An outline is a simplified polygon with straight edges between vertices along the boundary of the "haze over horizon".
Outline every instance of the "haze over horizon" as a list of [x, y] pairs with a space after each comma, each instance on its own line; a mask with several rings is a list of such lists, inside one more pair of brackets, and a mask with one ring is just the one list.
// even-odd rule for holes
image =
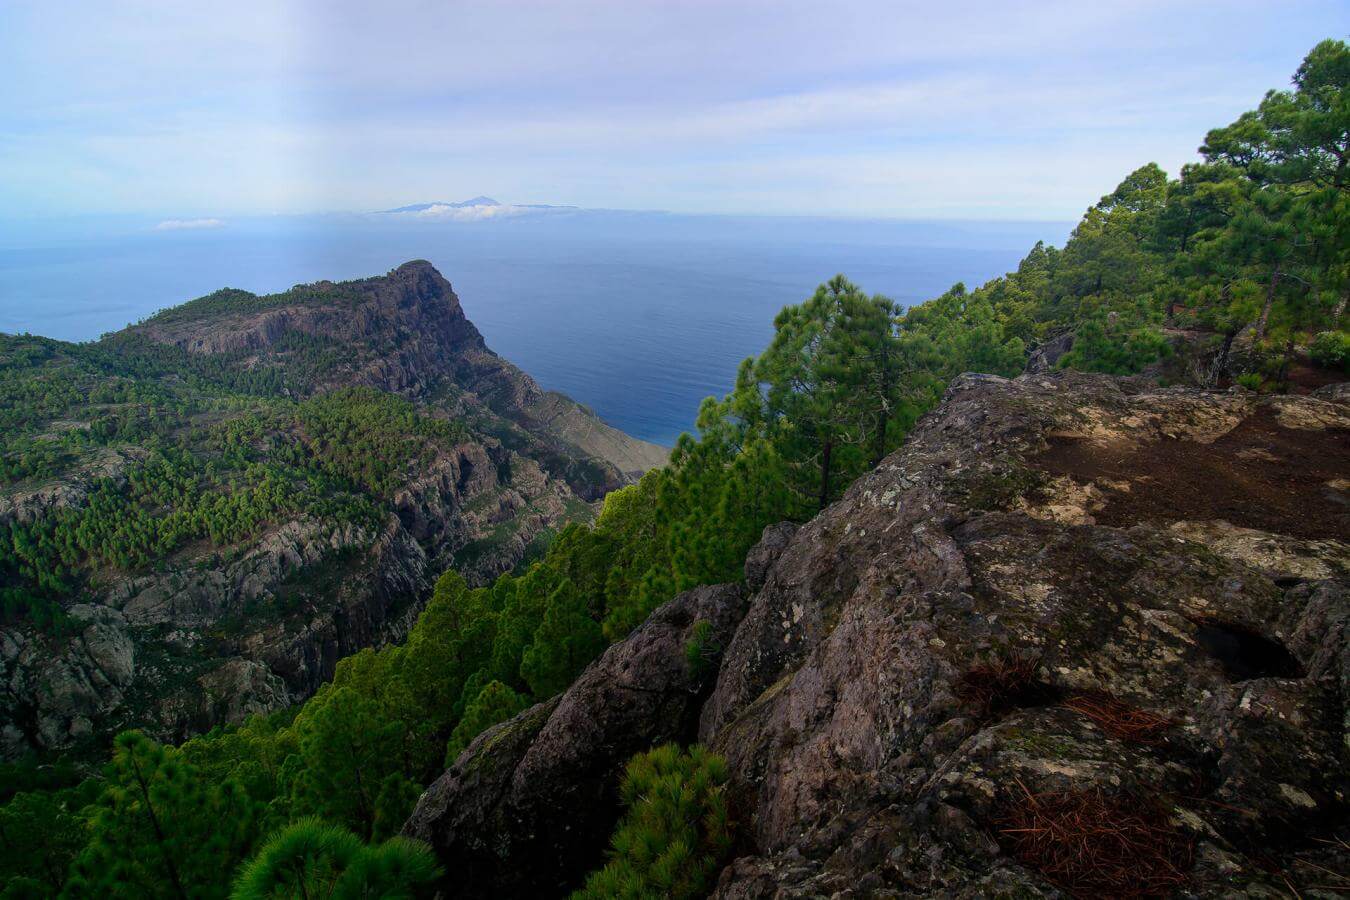
[[504, 201], [681, 212], [1048, 220], [1071, 219], [1133, 167], [1152, 159], [1175, 174], [1214, 123], [1229, 121], [1268, 89], [1284, 87], [1301, 57], [1318, 40], [1348, 31], [1350, 8], [1340, 2], [1167, 4], [1142, 0], [1101, 6], [1053, 2], [1030, 9], [989, 2], [948, 3], [940, 9], [875, 2], [805, 3], [387, 3], [372, 9], [356, 2], [275, 4], [252, 0], [210, 10], [147, 0], [112, 7], [20, 0], [0, 11], [0, 53], [8, 89], [0, 99], [0, 217], [148, 214], [187, 228], [238, 215], [378, 209], [485, 194]]

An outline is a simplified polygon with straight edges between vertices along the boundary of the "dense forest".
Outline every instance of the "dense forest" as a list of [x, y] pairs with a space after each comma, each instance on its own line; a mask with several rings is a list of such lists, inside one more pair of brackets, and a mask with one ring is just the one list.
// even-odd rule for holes
[[349, 388], [300, 399], [315, 353], [292, 353], [288, 366], [260, 371], [239, 370], [227, 355], [209, 357], [132, 338], [87, 346], [0, 334], [0, 484], [32, 481], [83, 466], [97, 474], [110, 459], [129, 464], [96, 477], [86, 504], [32, 520], [0, 523], [0, 622], [29, 620], [59, 634], [64, 624], [62, 601], [98, 579], [102, 567], [128, 572], [152, 565], [198, 538], [224, 548], [255, 534], [284, 515], [305, 514], [334, 528], [349, 525], [376, 529], [399, 473], [466, 439], [464, 423], [426, 415], [398, 396], [368, 388]]
[[[404, 644], [358, 653], [340, 663], [335, 678], [301, 707], [213, 731], [172, 748], [133, 732], [120, 735], [102, 772], [20, 764], [8, 768], [0, 810], [0, 867], [8, 896], [172, 897], [411, 896], [436, 873], [429, 851], [396, 836], [420, 792], [480, 731], [565, 688], [589, 662], [680, 590], [739, 578], [744, 554], [771, 522], [808, 519], [897, 446], [958, 372], [1018, 375], [1032, 351], [1060, 345], [1059, 367], [1279, 391], [1350, 363], [1346, 308], [1350, 293], [1350, 46], [1328, 40], [1311, 50], [1287, 90], [1269, 92], [1256, 109], [1205, 136], [1198, 161], [1173, 178], [1152, 163], [1136, 170], [1086, 212], [1063, 249], [1037, 245], [1013, 272], [971, 291], [962, 285], [908, 311], [837, 276], [777, 317], [771, 345], [741, 366], [733, 391], [699, 409], [696, 435], [682, 436], [666, 467], [607, 497], [594, 525], [569, 525], [529, 569], [476, 590], [448, 571]], [[0, 531], [6, 614], [45, 617], [59, 627], [59, 597], [103, 562], [147, 565], [193, 536], [255, 529], [276, 504], [301, 504], [335, 520], [358, 520], [386, 487], [389, 467], [414, 464], [426, 447], [455, 437], [454, 423], [424, 419], [394, 398], [367, 390], [294, 402], [262, 386], [263, 405], [223, 391], [206, 404], [186, 405], [170, 382], [82, 381], [108, 365], [97, 353], [25, 338], [6, 338], [0, 350], [5, 435], [1, 455], [7, 479], [45, 471], [60, 457], [113, 438], [145, 447], [144, 473], [48, 526]], [[662, 747], [633, 759], [620, 792], [626, 807], [608, 860], [599, 860], [580, 896], [702, 896], [736, 828], [720, 795], [721, 761], [698, 748]], [[71, 405], [109, 403], [142, 390], [144, 416], [109, 415], [88, 429], [42, 440], [31, 433]], [[41, 379], [10, 376], [20, 360], [45, 372]]]

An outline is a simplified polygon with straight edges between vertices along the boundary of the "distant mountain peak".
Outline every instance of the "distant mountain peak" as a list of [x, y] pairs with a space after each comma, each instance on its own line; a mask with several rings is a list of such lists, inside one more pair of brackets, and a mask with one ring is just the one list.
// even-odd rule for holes
[[455, 202], [445, 201], [437, 201], [413, 204], [382, 211], [388, 213], [416, 213], [439, 207], [458, 209], [477, 207], [496, 207], [504, 205], [493, 198], [483, 195], [479, 195], [467, 200]]

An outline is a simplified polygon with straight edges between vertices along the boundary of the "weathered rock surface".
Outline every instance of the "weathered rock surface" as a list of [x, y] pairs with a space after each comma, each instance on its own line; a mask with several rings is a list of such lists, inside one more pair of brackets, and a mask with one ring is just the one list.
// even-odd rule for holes
[[404, 638], [438, 574], [454, 562], [475, 583], [485, 582], [516, 565], [537, 535], [566, 521], [575, 497], [563, 482], [547, 476], [534, 461], [511, 453], [511, 483], [498, 482], [499, 467], [482, 444], [465, 444], [421, 470], [395, 495], [395, 512], [378, 531], [301, 519], [279, 524], [246, 546], [225, 553], [210, 547], [166, 559], [159, 570], [114, 580], [70, 610], [99, 610], [99, 627], [141, 660], [136, 668], [107, 673], [89, 640], [50, 636], [17, 626], [3, 631], [3, 640], [23, 648], [0, 659], [0, 756], [13, 757], [32, 749], [64, 749], [94, 735], [136, 725], [164, 739], [178, 740], [222, 722], [237, 722], [250, 713], [281, 708], [307, 697], [332, 675], [338, 660], [358, 650]]
[[[701, 708], [698, 738], [727, 757], [740, 834], [739, 854], [722, 872], [715, 895], [726, 898], [1111, 895], [1146, 885], [1146, 893], [1194, 896], [1329, 896], [1350, 867], [1345, 830], [1350, 751], [1347, 547], [1350, 408], [1329, 399], [1160, 389], [1140, 380], [1066, 374], [1017, 378], [962, 376], [905, 445], [808, 525], [772, 535], [785, 545], [768, 566], [752, 552], [749, 607], [724, 653], [714, 689]], [[537, 737], [538, 709], [483, 737], [425, 798], [411, 829], [434, 842], [449, 870], [462, 874], [469, 846], [487, 849], [514, 835], [552, 833], [560, 811], [520, 805], [508, 816], [462, 819], [453, 809], [478, 800], [466, 773], [508, 768], [511, 795], [564, 797], [596, 774], [574, 779], [570, 767], [524, 769], [515, 761], [560, 748]], [[1027, 816], [1090, 800], [1115, 812], [1085, 838], [1087, 864], [1052, 873], [1048, 859], [1085, 827], [1065, 817], [1059, 837], [1037, 840], [1015, 826]], [[1113, 867], [1093, 860], [1126, 812], [1139, 815], [1154, 843], [1124, 853]], [[512, 842], [511, 865], [569, 885], [582, 865]], [[512, 895], [520, 885], [492, 869], [461, 896]], [[602, 664], [564, 695], [575, 703]], [[607, 729], [605, 749], [624, 740]], [[494, 749], [509, 735], [510, 753]]]
[[708, 647], [725, 646], [745, 608], [745, 594], [738, 584], [689, 590], [656, 610], [644, 625], [593, 663], [563, 695], [533, 708], [479, 736], [444, 775], [425, 792], [404, 831], [434, 845], [448, 874], [444, 887], [447, 896], [554, 897], [577, 885], [605, 848], [618, 811], [617, 786], [623, 766], [632, 754], [670, 740], [688, 742], [695, 737], [699, 704], [716, 673], [716, 658], [692, 667], [685, 653], [697, 622], [709, 623]]

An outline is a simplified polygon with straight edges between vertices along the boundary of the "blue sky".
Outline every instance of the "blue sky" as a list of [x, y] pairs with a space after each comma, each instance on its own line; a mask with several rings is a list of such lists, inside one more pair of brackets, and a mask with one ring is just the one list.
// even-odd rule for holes
[[1267, 88], [1281, 87], [1316, 40], [1350, 33], [1350, 2], [1298, 2], [874, 2], [590, 2], [397, 2], [242, 0], [218, 3], [0, 0], [0, 218], [127, 213], [187, 221], [251, 214], [371, 209], [485, 193], [509, 202], [702, 212], [1018, 219], [1071, 219], [1136, 165], [1153, 160], [1174, 171], [1191, 158], [1205, 131], [1254, 106]]

